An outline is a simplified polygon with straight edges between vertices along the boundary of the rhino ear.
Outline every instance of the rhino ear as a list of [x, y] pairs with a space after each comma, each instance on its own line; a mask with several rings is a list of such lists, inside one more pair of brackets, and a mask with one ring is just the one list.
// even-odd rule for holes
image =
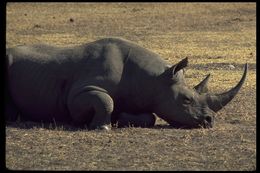
[[194, 87], [194, 88], [198, 93], [202, 94], [203, 93], [207, 93], [208, 91], [208, 87], [207, 86], [210, 75], [209, 73], [204, 80], [202, 80], [199, 84]]
[[164, 71], [161, 76], [163, 76], [165, 78], [174, 80], [178, 79], [178, 76], [177, 72], [181, 70], [182, 70], [183, 73], [183, 68], [185, 68], [188, 64], [188, 59], [187, 57], [185, 58], [178, 63], [172, 66]]

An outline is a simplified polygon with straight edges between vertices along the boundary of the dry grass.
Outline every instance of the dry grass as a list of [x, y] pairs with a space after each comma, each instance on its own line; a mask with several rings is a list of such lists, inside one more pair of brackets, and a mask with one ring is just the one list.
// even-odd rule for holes
[[[109, 36], [116, 36], [131, 40], [159, 54], [169, 62], [174, 63], [184, 57], [188, 56], [190, 65], [187, 71], [187, 81], [190, 86], [197, 84], [206, 74], [211, 73], [210, 91], [215, 92], [226, 90], [235, 85], [241, 77], [243, 64], [249, 62], [249, 73], [245, 84], [238, 95], [231, 103], [218, 113], [215, 127], [211, 129], [200, 129], [188, 130], [171, 128], [162, 120], [158, 118], [156, 127], [150, 129], [140, 128], [114, 129], [110, 132], [90, 131], [83, 129], [74, 129], [65, 125], [25, 123], [21, 122], [7, 124], [6, 131], [6, 165], [8, 169], [47, 170], [175, 170], [256, 170], [256, 164], [256, 12], [256, 3], [250, 3], [155, 3], [87, 3], [74, 4], [62, 3], [7, 3], [7, 47], [23, 44], [32, 44], [42, 42], [62, 46], [72, 46]], [[236, 68], [231, 70], [227, 66], [231, 64]]]

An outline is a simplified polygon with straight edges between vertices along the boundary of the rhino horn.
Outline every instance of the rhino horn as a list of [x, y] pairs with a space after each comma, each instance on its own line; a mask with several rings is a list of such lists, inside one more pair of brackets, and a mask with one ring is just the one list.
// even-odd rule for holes
[[211, 74], [208, 74], [205, 79], [201, 81], [198, 85], [197, 84], [194, 88], [197, 92], [201, 94], [201, 93], [205, 93], [208, 92], [208, 88], [207, 85], [210, 75]]
[[209, 108], [215, 112], [219, 111], [222, 108], [233, 99], [240, 89], [244, 82], [247, 74], [248, 66], [246, 63], [244, 67], [244, 72], [242, 77], [236, 86], [228, 91], [220, 94], [212, 95], [209, 94], [207, 97], [207, 101]]

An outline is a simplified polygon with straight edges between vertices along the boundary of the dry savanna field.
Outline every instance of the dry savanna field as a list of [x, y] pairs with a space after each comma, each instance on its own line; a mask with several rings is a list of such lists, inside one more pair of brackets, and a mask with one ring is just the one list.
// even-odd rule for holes
[[185, 57], [189, 57], [189, 65], [186, 71], [187, 84], [192, 87], [204, 78], [210, 72], [211, 76], [209, 87], [210, 92], [215, 93], [226, 91], [235, 85], [241, 78], [244, 64], [248, 62], [249, 68], [248, 75], [244, 85], [238, 94], [225, 108], [218, 112], [214, 128], [208, 129], [178, 129], [170, 127], [166, 122], [158, 118], [154, 128], [115, 128], [108, 132], [95, 130], [91, 131], [53, 123], [45, 124], [19, 121], [6, 124], [6, 168], [14, 170], [167, 170], [256, 170], [256, 3], [251, 3], [6, 3], [6, 48], [26, 44], [45, 43], [60, 46], [72, 46], [106, 37], [114, 36], [130, 40], [158, 54], [167, 61], [173, 64]]

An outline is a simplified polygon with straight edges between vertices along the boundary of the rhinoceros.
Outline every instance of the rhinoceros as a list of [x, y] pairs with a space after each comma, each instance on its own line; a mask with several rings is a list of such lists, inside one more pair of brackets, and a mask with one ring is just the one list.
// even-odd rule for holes
[[208, 93], [207, 86], [209, 75], [196, 86], [190, 90], [186, 84], [184, 76], [184, 69], [188, 63], [188, 58], [185, 58], [173, 65], [169, 64], [165, 61], [157, 54], [132, 42], [119, 38], [106, 38], [77, 46], [67, 48], [61, 47], [57, 47], [41, 44], [29, 46], [20, 46], [6, 49], [7, 67], [7, 91], [5, 111], [5, 115], [6, 121], [12, 121], [16, 120], [18, 114], [26, 120], [45, 122], [51, 122], [55, 121], [71, 123], [75, 125], [83, 125], [89, 129], [111, 129], [111, 125], [126, 126], [130, 124], [133, 126], [150, 127], [155, 125], [156, 116], [166, 121], [169, 125], [179, 127], [198, 128], [200, 127], [209, 128], [213, 126], [214, 122], [215, 113], [229, 103], [239, 91], [245, 80], [247, 72], [247, 64], [245, 64], [243, 76], [235, 87], [226, 92], [219, 94], [214, 94]]

